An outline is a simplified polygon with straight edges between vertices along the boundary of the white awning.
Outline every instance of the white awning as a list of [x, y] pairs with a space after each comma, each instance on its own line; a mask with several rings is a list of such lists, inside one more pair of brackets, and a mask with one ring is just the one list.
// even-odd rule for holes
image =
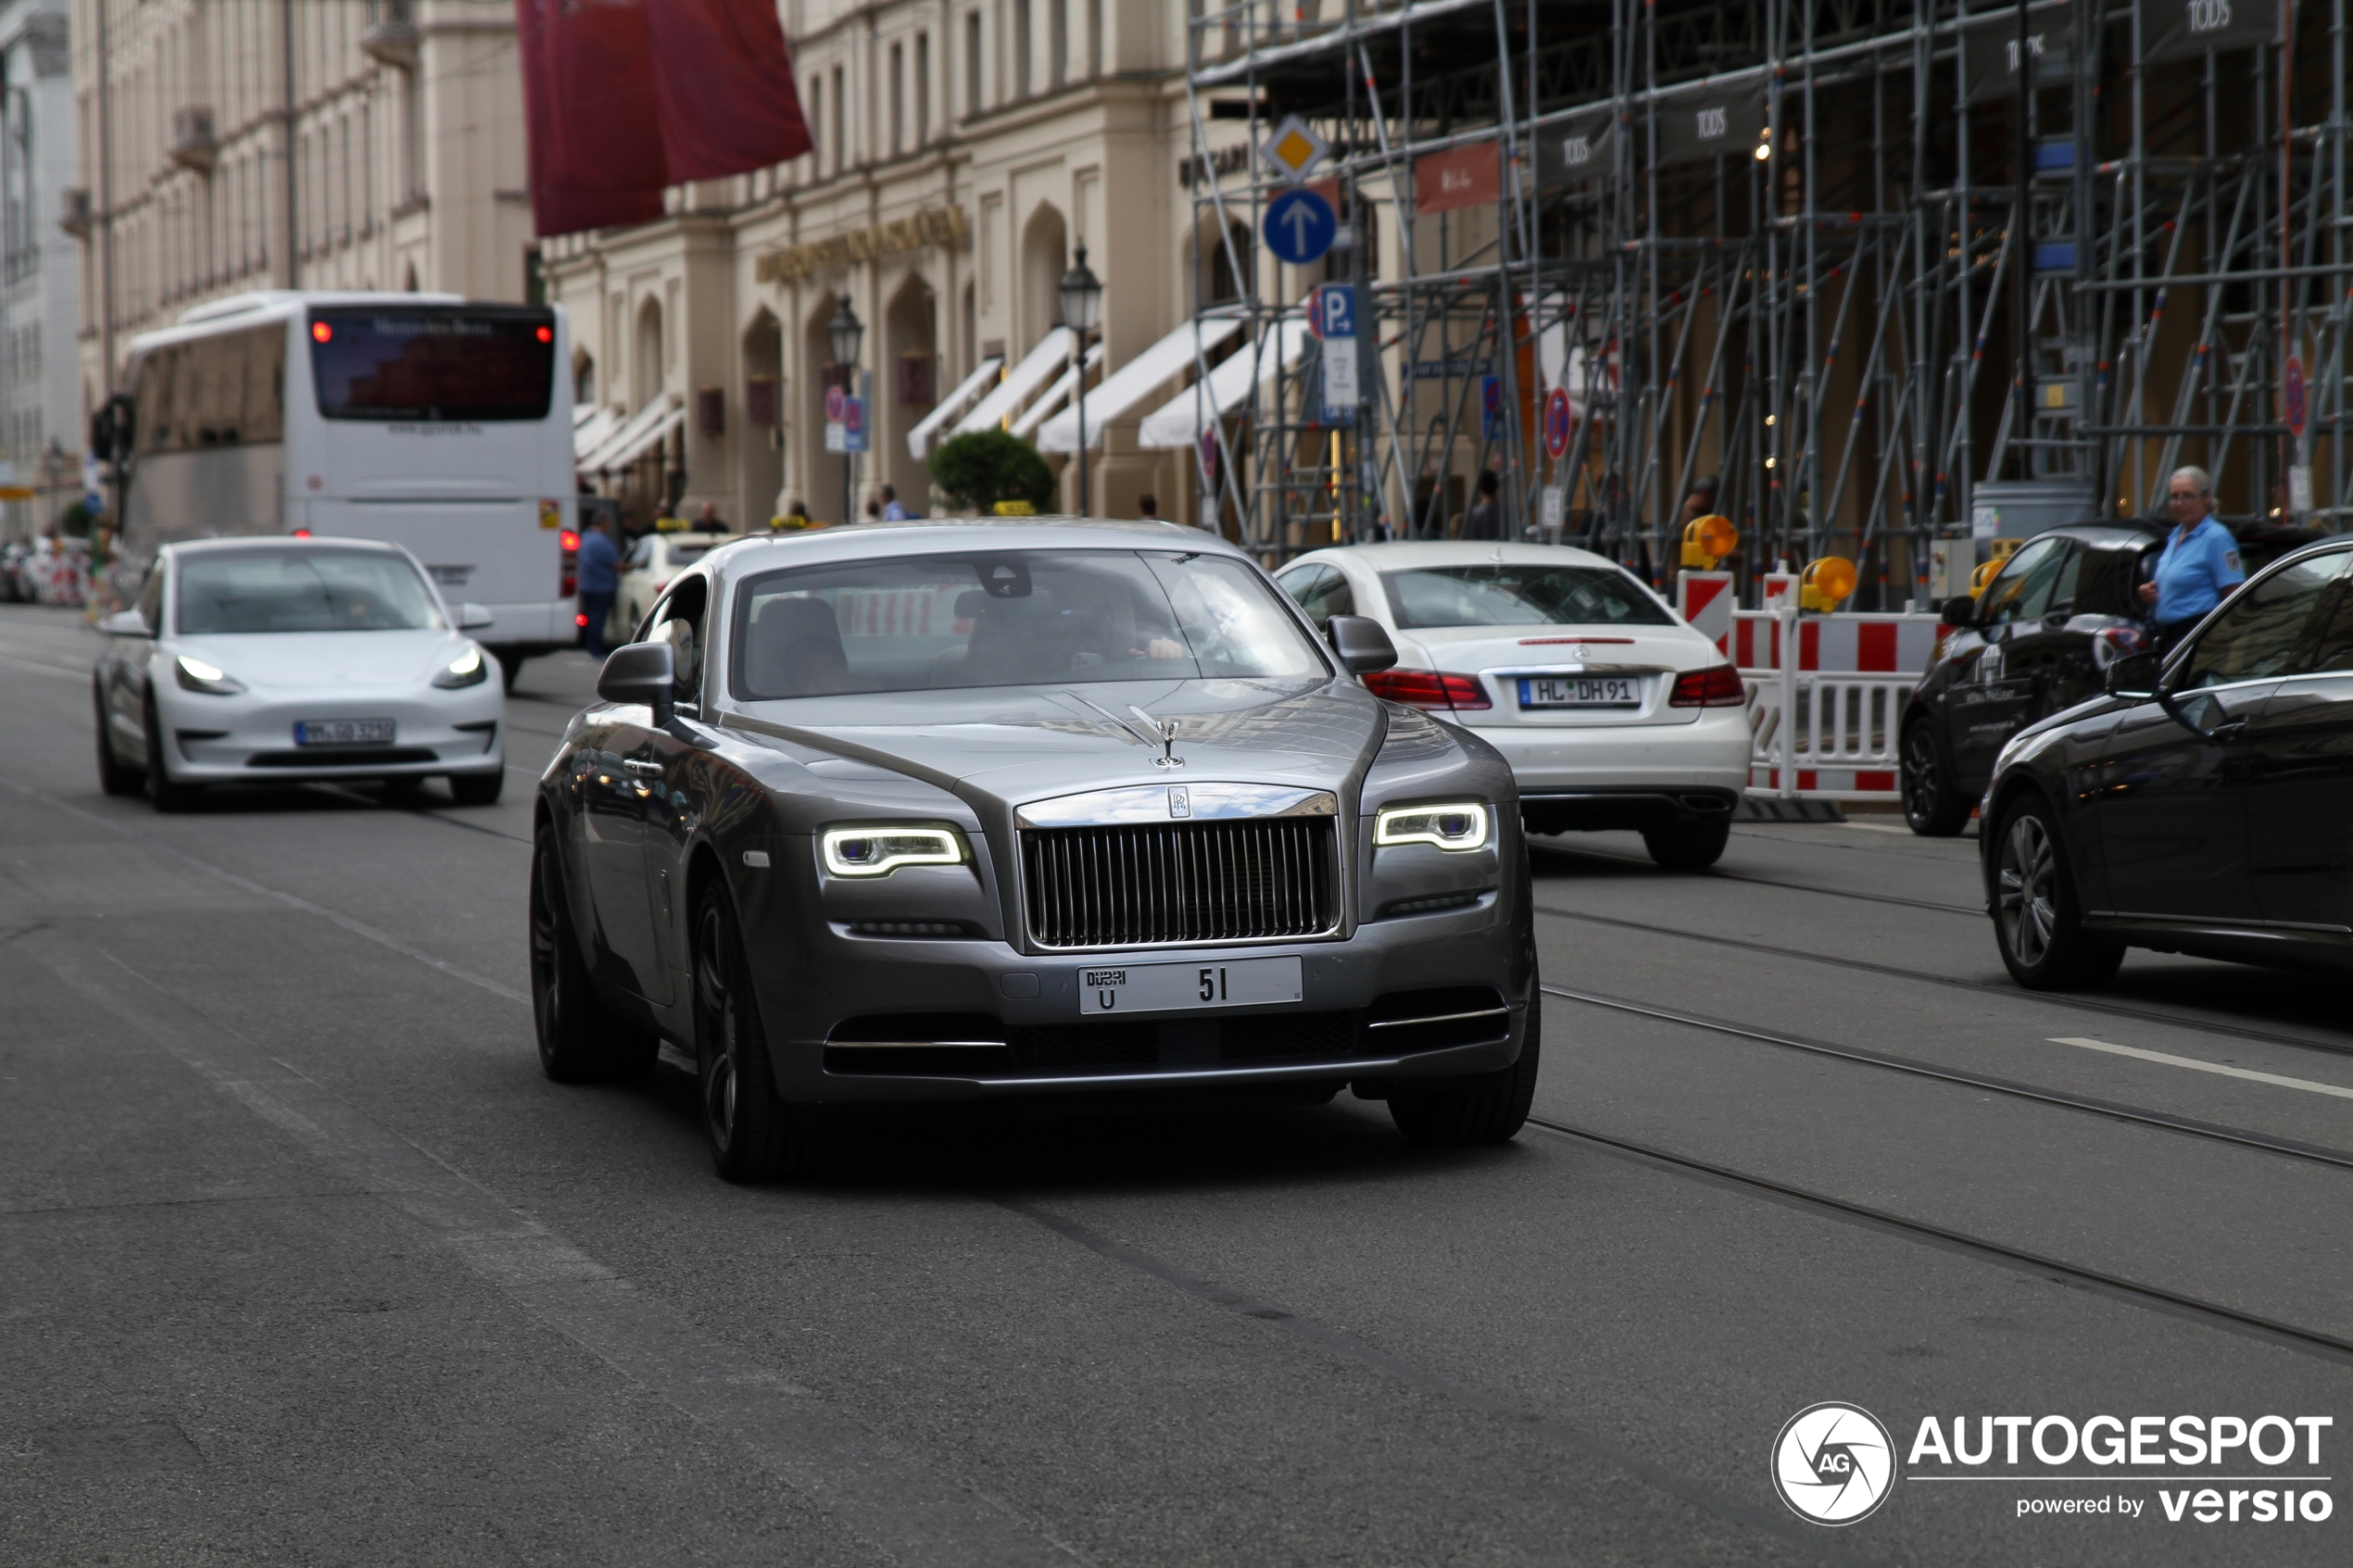
[[[1065, 370], [1063, 374], [1022, 414], [1012, 424], [1010, 433], [1024, 439], [1031, 439], [1038, 427], [1068, 401], [1077, 382], [1077, 370]], [[1086, 358], [1087, 369], [1099, 370], [1104, 358], [1104, 345], [1099, 341], [1088, 348]]]
[[686, 411], [683, 399], [661, 394], [633, 416], [622, 429], [579, 462], [578, 467], [590, 471], [605, 471], [625, 465], [683, 424]]
[[[1101, 445], [1105, 428], [1127, 413], [1172, 378], [1194, 367], [1200, 354], [1218, 346], [1241, 330], [1241, 322], [1228, 319], [1187, 322], [1126, 363], [1085, 397], [1088, 446]], [[1037, 442], [1040, 451], [1076, 452], [1079, 410], [1074, 406], [1045, 423]]]
[[962, 434], [997, 428], [1022, 407], [1026, 400], [1069, 363], [1075, 336], [1066, 327], [1057, 326], [1048, 332], [982, 401], [955, 426], [954, 433]]
[[591, 408], [586, 419], [575, 422], [573, 433], [573, 442], [576, 463], [592, 454], [616, 432], [622, 422], [622, 416], [610, 406], [597, 406]]
[[[1252, 386], [1273, 379], [1278, 369], [1294, 370], [1302, 359], [1309, 332], [1305, 320], [1290, 317], [1265, 334], [1256, 347], [1239, 350], [1213, 369], [1208, 378], [1168, 402], [1141, 420], [1138, 445], [1149, 449], [1189, 448], [1199, 441], [1210, 419], [1229, 413], [1248, 400]], [[1268, 352], [1269, 339], [1278, 341], [1278, 352]]]
[[1003, 362], [1001, 357], [992, 356], [985, 358], [979, 367], [925, 415], [924, 419], [907, 433], [908, 445], [912, 456], [919, 460], [925, 459], [943, 427], [970, 405], [985, 387], [995, 380]]
[[593, 402], [575, 403], [573, 409], [573, 424], [576, 432], [586, 420], [598, 411], [600, 405]]

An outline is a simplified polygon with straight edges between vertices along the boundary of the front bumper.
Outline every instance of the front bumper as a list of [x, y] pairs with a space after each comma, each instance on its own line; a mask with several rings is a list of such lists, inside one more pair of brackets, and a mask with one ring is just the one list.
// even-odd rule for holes
[[[432, 688], [352, 689], [321, 696], [277, 697], [264, 691], [220, 697], [176, 691], [157, 694], [169, 772], [177, 783], [196, 784], [233, 782], [279, 783], [344, 777], [371, 778], [496, 772], [503, 768], [503, 694], [495, 671], [483, 684], [445, 693]], [[388, 745], [299, 747], [294, 739], [296, 722], [338, 719], [392, 719], [395, 737]]]
[[[1364, 923], [1347, 940], [1073, 955], [1029, 955], [990, 939], [894, 939], [849, 936], [831, 927], [753, 939], [753, 951], [792, 952], [789, 962], [753, 965], [781, 1095], [803, 1103], [910, 1103], [1097, 1092], [1212, 1089], [1350, 1081], [1375, 1094], [1396, 1081], [1498, 1072], [1518, 1058], [1532, 977], [1498, 892], [1469, 907]], [[1200, 964], [1296, 955], [1302, 961], [1302, 997], [1297, 1004], [1138, 1013], [1112, 1022], [1079, 1015], [1078, 972], [1085, 967]], [[1004, 1048], [888, 1051], [841, 1043], [856, 1035], [889, 1038], [1005, 1040]]]

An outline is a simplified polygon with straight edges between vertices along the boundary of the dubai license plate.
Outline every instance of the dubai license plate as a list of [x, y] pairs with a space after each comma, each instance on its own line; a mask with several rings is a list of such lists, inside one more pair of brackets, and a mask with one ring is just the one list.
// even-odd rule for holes
[[299, 746], [322, 746], [381, 745], [392, 743], [396, 735], [396, 721], [389, 719], [298, 721], [294, 727], [295, 743]]
[[1643, 700], [1640, 677], [1527, 677], [1518, 679], [1518, 699], [1521, 709], [1548, 708], [1635, 708]]
[[1084, 968], [1078, 970], [1080, 1012], [1088, 1015], [1290, 1003], [1302, 1000], [1302, 961], [1297, 956], [1194, 963]]

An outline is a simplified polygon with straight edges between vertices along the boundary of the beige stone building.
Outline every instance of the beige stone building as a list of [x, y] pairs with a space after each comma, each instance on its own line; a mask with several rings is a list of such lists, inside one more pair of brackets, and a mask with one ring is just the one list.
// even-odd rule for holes
[[497, 0], [72, 0], [70, 38], [82, 184], [69, 195], [68, 223], [83, 240], [82, 354], [84, 404], [101, 401], [129, 339], [211, 297], [259, 288], [440, 289], [487, 299], [522, 300], [534, 287], [522, 110], [511, 6]]
[[[598, 407], [581, 450], [601, 483], [641, 504], [683, 483], [682, 512], [710, 500], [732, 520], [763, 520], [796, 498], [822, 520], [844, 515], [845, 458], [824, 450], [824, 398], [833, 368], [826, 327], [845, 293], [866, 329], [859, 366], [871, 382], [872, 450], [857, 459], [860, 506], [887, 482], [919, 513], [928, 499], [928, 470], [908, 439], [928, 418], [937, 435], [975, 420], [1034, 435], [1063, 406], [1057, 284], [1079, 242], [1105, 285], [1101, 337], [1107, 378], [1158, 345], [1174, 371], [1121, 411], [1090, 467], [1093, 510], [1125, 513], [1148, 491], [1176, 516], [1193, 464], [1189, 448], [1139, 448], [1139, 421], [1182, 386], [1193, 356], [1167, 341], [1192, 311], [1191, 199], [1178, 175], [1192, 148], [1183, 72], [1186, 8], [1171, 0], [784, 0], [784, 18], [816, 151], [784, 166], [671, 192], [669, 215], [654, 223], [546, 242], [549, 295], [572, 311], [582, 399]], [[977, 401], [1002, 384], [997, 418]], [[1064, 505], [1076, 505], [1075, 473], [1064, 472]]]

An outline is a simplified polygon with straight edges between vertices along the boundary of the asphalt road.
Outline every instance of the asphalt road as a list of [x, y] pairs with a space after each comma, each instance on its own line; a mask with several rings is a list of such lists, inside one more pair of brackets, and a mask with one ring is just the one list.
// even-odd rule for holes
[[[1376, 1104], [1202, 1119], [917, 1122], [875, 1128], [822, 1184], [738, 1190], [711, 1175], [681, 1073], [629, 1087], [559, 1088], [540, 1076], [531, 1045], [523, 913], [529, 779], [591, 679], [581, 655], [534, 662], [510, 709], [510, 794], [496, 808], [319, 787], [241, 795], [174, 819], [99, 794], [91, 760], [90, 633], [62, 612], [0, 607], [0, 1562], [1461, 1564], [2346, 1562], [2353, 1552], [2337, 1457], [2353, 1439], [2353, 1028], [2342, 983], [2136, 954], [2098, 998], [2030, 997], [2004, 978], [1978, 905], [1973, 841], [1919, 842], [1884, 817], [1843, 826], [1742, 827], [1717, 875], [1659, 873], [1627, 834], [1560, 839], [1537, 854], [1547, 1046], [1538, 1120], [1511, 1148], [1458, 1154], [1409, 1149]], [[1923, 1417], [2323, 1417], [2316, 1464], [1914, 1462]], [[1785, 1421], [1830, 1399], [1875, 1413], [1906, 1461], [1882, 1508], [1843, 1530], [1804, 1522], [1775, 1493], [1771, 1457]], [[2163, 1500], [2211, 1477], [2292, 1474], [2335, 1511], [2325, 1522], [2169, 1521]], [[2072, 1499], [2109, 1512], [2021, 1514]]]

